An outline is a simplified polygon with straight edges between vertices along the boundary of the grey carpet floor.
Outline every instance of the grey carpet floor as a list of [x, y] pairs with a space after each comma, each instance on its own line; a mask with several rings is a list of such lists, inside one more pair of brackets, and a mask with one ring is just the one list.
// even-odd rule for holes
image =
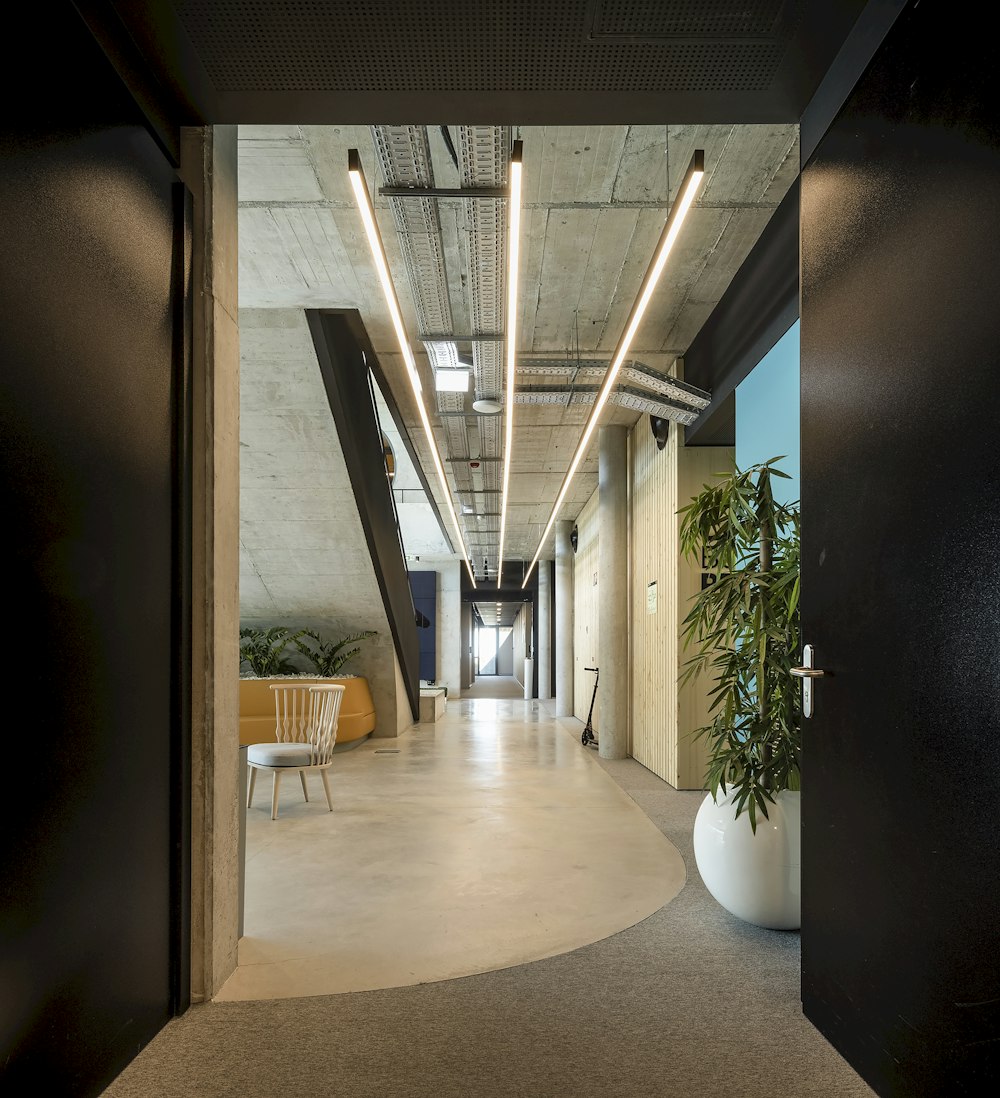
[[634, 761], [600, 761], [593, 758], [630, 795], [683, 854], [689, 875], [677, 899], [634, 927], [568, 954], [513, 968], [450, 981], [380, 991], [274, 1001], [200, 1004], [169, 1025], [105, 1092], [106, 1098], [184, 1098], [308, 1096], [448, 1098], [642, 1098], [660, 1096], [731, 1098], [864, 1098], [873, 1092], [803, 1017], [799, 1000], [799, 934], [762, 930], [739, 921], [716, 904], [700, 882], [691, 849], [691, 827], [702, 794], [676, 792]]
[[509, 699], [514, 700], [524, 698], [523, 686], [511, 676], [479, 676], [471, 687], [462, 691], [462, 701], [473, 700], [479, 698]]

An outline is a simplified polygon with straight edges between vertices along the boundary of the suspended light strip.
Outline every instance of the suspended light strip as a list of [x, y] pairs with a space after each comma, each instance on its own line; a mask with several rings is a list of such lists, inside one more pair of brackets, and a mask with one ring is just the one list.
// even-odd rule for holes
[[473, 587], [476, 587], [475, 576], [452, 500], [452, 496], [422, 395], [422, 388], [414, 357], [406, 334], [393, 282], [389, 271], [382, 241], [374, 215], [374, 211], [362, 169], [358, 150], [350, 149], [348, 155], [348, 166], [350, 181], [353, 188], [385, 299], [415, 397], [421, 421], [458, 541]]
[[647, 271], [627, 323], [559, 492], [522, 584], [522, 590], [527, 583], [566, 496], [573, 477], [587, 451], [590, 439], [629, 351], [633, 340], [682, 225], [704, 176], [704, 150], [695, 150], [678, 194], [665, 224], [652, 262]]
[[504, 462], [503, 466], [501, 516], [498, 550], [498, 571], [497, 588], [501, 587], [510, 472], [512, 460], [512, 450], [517, 334], [517, 315], [518, 295], [517, 291], [521, 202], [522, 164], [522, 143], [519, 139], [513, 143], [509, 172], [510, 177], [507, 291], [506, 330], [506, 384]]

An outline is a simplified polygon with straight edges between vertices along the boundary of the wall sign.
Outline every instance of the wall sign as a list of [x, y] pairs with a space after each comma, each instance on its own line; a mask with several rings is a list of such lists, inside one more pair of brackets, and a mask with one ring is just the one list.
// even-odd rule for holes
[[647, 584], [647, 614], [655, 614], [657, 611], [657, 581], [652, 581]]

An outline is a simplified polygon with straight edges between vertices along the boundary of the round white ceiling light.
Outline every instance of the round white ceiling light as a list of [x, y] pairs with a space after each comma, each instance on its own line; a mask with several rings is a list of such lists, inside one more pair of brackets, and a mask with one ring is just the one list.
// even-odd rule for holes
[[472, 406], [475, 411], [481, 414], [486, 414], [490, 415], [499, 413], [502, 409], [502, 405], [500, 401], [493, 399], [479, 399], [472, 402]]

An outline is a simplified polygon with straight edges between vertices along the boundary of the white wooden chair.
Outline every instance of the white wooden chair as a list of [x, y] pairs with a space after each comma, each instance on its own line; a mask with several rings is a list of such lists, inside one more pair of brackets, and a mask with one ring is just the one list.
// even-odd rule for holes
[[272, 820], [277, 818], [280, 780], [283, 774], [293, 770], [299, 773], [305, 800], [309, 800], [306, 775], [317, 771], [322, 779], [330, 812], [333, 808], [327, 772], [332, 762], [333, 750], [336, 740], [339, 713], [345, 688], [342, 684], [305, 685], [280, 682], [269, 687], [274, 692], [276, 713], [275, 742], [249, 745], [247, 752], [247, 762], [250, 769], [247, 808], [252, 806], [257, 771], [267, 771], [273, 774], [272, 805]]

